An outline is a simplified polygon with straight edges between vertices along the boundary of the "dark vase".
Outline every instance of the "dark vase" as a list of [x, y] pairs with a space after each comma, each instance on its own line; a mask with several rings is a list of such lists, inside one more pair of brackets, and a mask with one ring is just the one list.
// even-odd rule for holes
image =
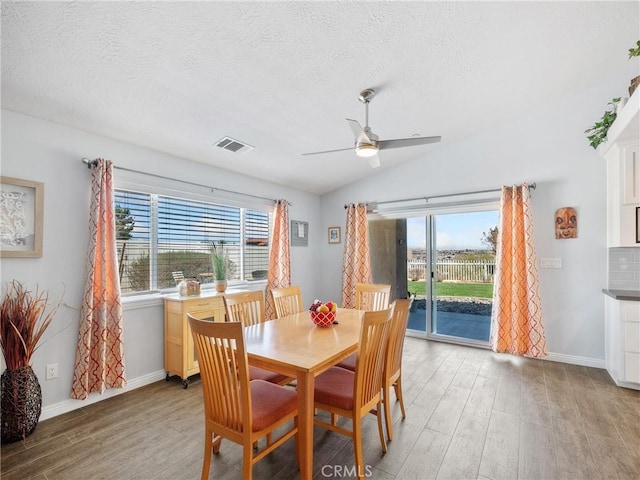
[[1, 420], [1, 440], [3, 444], [21, 440], [32, 433], [36, 427], [41, 413], [42, 399], [41, 387], [31, 365], [16, 369], [6, 369], [1, 376], [0, 410]]

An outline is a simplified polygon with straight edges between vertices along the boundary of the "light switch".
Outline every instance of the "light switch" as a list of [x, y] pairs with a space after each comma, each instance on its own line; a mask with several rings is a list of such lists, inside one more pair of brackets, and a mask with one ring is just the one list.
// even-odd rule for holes
[[562, 267], [562, 258], [540, 258], [540, 268], [555, 269], [561, 269]]

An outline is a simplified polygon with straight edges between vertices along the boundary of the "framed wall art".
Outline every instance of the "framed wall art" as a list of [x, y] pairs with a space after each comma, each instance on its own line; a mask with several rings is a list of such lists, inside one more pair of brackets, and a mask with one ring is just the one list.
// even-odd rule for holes
[[43, 209], [44, 187], [43, 183], [2, 176], [0, 180], [0, 257], [41, 257], [43, 241]]
[[337, 227], [329, 227], [328, 230], [328, 243], [331, 244], [337, 244], [341, 243], [341, 231], [340, 227], [336, 226]]

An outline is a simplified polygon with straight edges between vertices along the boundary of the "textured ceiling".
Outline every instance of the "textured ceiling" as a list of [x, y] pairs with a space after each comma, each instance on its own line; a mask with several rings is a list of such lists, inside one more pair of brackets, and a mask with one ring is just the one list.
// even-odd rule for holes
[[[2, 2], [2, 107], [216, 166], [320, 194], [410, 160], [428, 157], [428, 153], [532, 110], [540, 104], [603, 81], [630, 66], [626, 52], [640, 37], [640, 2], [163, 2]], [[379, 91], [370, 108], [370, 126], [381, 139], [442, 135], [442, 143], [380, 152], [382, 167], [374, 171], [351, 151], [306, 157], [300, 153], [350, 147], [354, 138], [344, 118], [354, 118], [364, 124], [364, 109], [356, 95], [369, 86]], [[235, 155], [212, 146], [226, 135], [256, 147], [244, 155]]]

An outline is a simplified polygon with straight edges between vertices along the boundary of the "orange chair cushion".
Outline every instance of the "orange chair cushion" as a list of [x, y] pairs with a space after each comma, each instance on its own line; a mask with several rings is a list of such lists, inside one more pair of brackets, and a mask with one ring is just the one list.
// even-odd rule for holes
[[337, 366], [355, 372], [356, 366], [357, 354], [352, 354], [352, 355], [341, 361], [337, 364]]
[[347, 410], [353, 409], [354, 399], [353, 400], [355, 380], [355, 372], [339, 367], [333, 367], [328, 370], [317, 377], [315, 381], [314, 400], [319, 403], [333, 406]]
[[279, 374], [259, 367], [249, 366], [249, 376], [250, 380], [263, 380], [268, 382], [277, 384], [285, 380], [287, 377], [284, 375]]
[[262, 380], [252, 380], [250, 383], [252, 407], [252, 429], [254, 432], [262, 430], [271, 425], [298, 408], [297, 391]]

